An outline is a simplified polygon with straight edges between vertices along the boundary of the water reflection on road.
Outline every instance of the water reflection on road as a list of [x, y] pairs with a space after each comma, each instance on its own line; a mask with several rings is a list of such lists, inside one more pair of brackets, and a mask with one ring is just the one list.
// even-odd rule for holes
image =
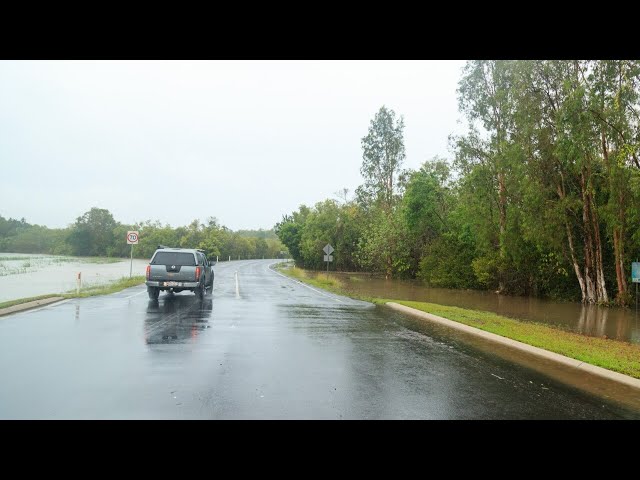
[[535, 298], [498, 295], [492, 292], [468, 290], [458, 290], [426, 287], [419, 282], [383, 279], [360, 274], [346, 274], [336, 273], [335, 275], [343, 281], [349, 291], [362, 295], [401, 300], [420, 301], [492, 312], [516, 319], [550, 324], [588, 335], [609, 338], [640, 344], [640, 315], [635, 308], [603, 307], [592, 305], [583, 305], [578, 302], [557, 302]]
[[210, 327], [209, 323], [212, 313], [213, 302], [211, 298], [204, 297], [201, 301], [196, 296], [183, 293], [184, 294], [162, 294], [158, 300], [149, 300], [147, 307], [144, 329], [145, 333], [145, 343], [150, 344], [185, 343], [196, 339], [198, 333]]

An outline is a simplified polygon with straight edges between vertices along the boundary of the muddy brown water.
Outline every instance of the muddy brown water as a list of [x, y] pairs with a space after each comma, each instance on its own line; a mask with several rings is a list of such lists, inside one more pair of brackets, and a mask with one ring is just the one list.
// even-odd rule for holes
[[343, 281], [348, 291], [361, 295], [391, 299], [425, 302], [491, 312], [524, 321], [544, 323], [565, 328], [585, 335], [603, 337], [640, 344], [640, 314], [635, 308], [603, 307], [592, 305], [583, 305], [578, 302], [560, 302], [535, 298], [499, 295], [492, 292], [469, 290], [459, 290], [439, 288], [430, 288], [416, 281], [385, 279], [363, 274], [343, 273], [329, 273]]

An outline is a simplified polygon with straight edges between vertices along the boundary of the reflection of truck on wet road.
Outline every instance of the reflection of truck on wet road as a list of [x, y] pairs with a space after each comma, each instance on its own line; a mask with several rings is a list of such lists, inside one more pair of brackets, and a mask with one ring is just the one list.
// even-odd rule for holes
[[202, 250], [194, 249], [172, 248], [159, 245], [146, 269], [146, 282], [149, 298], [157, 299], [161, 290], [173, 292], [179, 292], [183, 290], [191, 290], [200, 298], [211, 293], [213, 289], [214, 274], [212, 266]]

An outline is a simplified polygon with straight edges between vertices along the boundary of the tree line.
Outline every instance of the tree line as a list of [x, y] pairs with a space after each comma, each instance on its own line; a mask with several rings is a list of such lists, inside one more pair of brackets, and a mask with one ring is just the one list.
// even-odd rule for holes
[[131, 246], [125, 242], [127, 231], [134, 230], [139, 232], [139, 244], [134, 246], [134, 256], [138, 258], [150, 258], [158, 245], [187, 248], [199, 248], [204, 250], [210, 258], [219, 257], [220, 260], [258, 258], [281, 258], [285, 248], [272, 230], [242, 230], [235, 232], [219, 224], [215, 217], [210, 217], [205, 224], [196, 219], [188, 225], [174, 228], [169, 225], [163, 225], [158, 221], [145, 221], [130, 225], [119, 223], [108, 210], [94, 207], [79, 217], [68, 228], [54, 229], [27, 223], [25, 219], [6, 219], [0, 215], [0, 251], [19, 253], [37, 253], [58, 255], [112, 257], [128, 257], [131, 253]]
[[363, 153], [361, 172], [364, 182], [349, 199], [347, 189], [313, 207], [301, 206], [276, 225], [275, 230], [299, 266], [312, 269], [323, 268], [323, 246], [330, 242], [335, 248], [333, 269], [381, 273], [389, 277], [416, 278], [437, 287], [488, 289], [501, 293], [578, 300], [586, 303], [627, 304], [631, 301], [631, 263], [640, 257], [640, 158], [639, 62], [623, 60], [591, 61], [475, 61], [466, 62], [457, 89], [459, 108], [469, 123], [464, 134], [450, 137], [452, 159], [435, 158], [425, 161], [417, 171], [402, 169], [405, 156], [403, 133], [404, 120], [384, 106], [377, 112], [361, 142]]

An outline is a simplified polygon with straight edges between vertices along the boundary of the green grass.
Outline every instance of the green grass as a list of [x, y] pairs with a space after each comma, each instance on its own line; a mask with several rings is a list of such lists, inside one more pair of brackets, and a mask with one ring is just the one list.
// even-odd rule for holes
[[317, 278], [323, 274], [305, 271], [295, 268], [277, 268], [281, 273], [335, 293], [381, 305], [391, 302], [397, 303], [477, 328], [591, 364], [640, 379], [640, 345], [621, 341], [583, 335], [545, 324], [530, 322], [525, 322], [484, 311], [471, 310], [429, 303], [358, 296], [347, 291], [339, 281], [334, 279], [325, 287]]
[[112, 283], [101, 285], [90, 286], [80, 289], [79, 295], [75, 289], [62, 294], [49, 294], [13, 300], [0, 303], [0, 310], [9, 307], [47, 298], [60, 297], [67, 299], [74, 298], [83, 298], [92, 296], [103, 295], [114, 293], [130, 287], [137, 286], [145, 282], [145, 276], [133, 276], [132, 278], [124, 277]]
[[65, 298], [81, 298], [99, 295], [104, 295], [114, 293], [122, 290], [128, 288], [139, 285], [145, 282], [145, 276], [133, 276], [132, 278], [124, 277], [114, 282], [108, 284], [102, 285], [89, 286], [81, 289], [79, 295], [75, 289], [61, 295]]
[[348, 296], [348, 297], [372, 303], [376, 303], [376, 299], [372, 297], [358, 294], [348, 291], [344, 283], [339, 278], [331, 277], [331, 273], [327, 279], [327, 272], [322, 272], [310, 271], [298, 268], [289, 264], [285, 266], [281, 264], [275, 266], [280, 273], [308, 284], [313, 285], [339, 295]]
[[125, 258], [105, 257], [79, 257], [79, 260], [84, 263], [103, 264], [117, 263], [126, 260]]
[[332, 277], [325, 272], [316, 272], [304, 270], [293, 266], [280, 266], [283, 264], [279, 264], [276, 268], [278, 271], [290, 277], [311, 285], [337, 293], [344, 291], [344, 284], [338, 279]]
[[381, 299], [377, 299], [377, 303], [393, 302], [432, 314], [550, 351], [594, 365], [631, 376], [640, 379], [640, 345], [626, 342], [583, 335], [548, 325], [534, 322], [524, 322], [485, 311], [470, 310], [456, 307], [421, 302]]

